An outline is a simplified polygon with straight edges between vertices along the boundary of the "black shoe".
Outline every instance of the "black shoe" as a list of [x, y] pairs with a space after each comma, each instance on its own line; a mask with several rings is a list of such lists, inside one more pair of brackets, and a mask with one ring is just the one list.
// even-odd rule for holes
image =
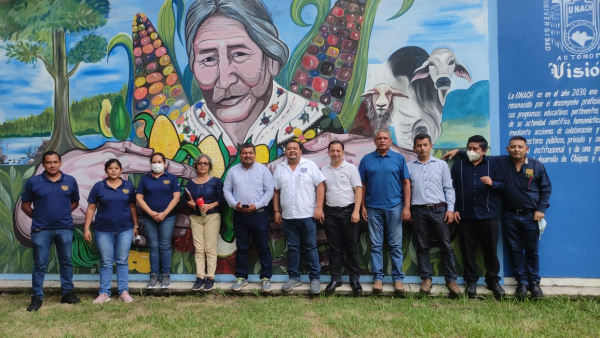
[[476, 298], [477, 291], [476, 284], [474, 283], [467, 283], [466, 290], [466, 291], [468, 298], [472, 299]]
[[327, 286], [325, 289], [325, 294], [332, 294], [334, 293], [336, 288], [341, 286], [343, 282], [339, 281], [331, 281]]
[[192, 288], [193, 291], [197, 291], [201, 290], [203, 285], [204, 285], [205, 281], [205, 279], [203, 278], [196, 278], [196, 280]]
[[543, 292], [541, 288], [540, 287], [539, 282], [530, 282], [529, 287], [529, 289], [531, 293], [531, 297], [534, 298], [542, 298], [543, 296]]
[[206, 278], [204, 286], [204, 291], [211, 291], [213, 289], [214, 285], [214, 279], [210, 278]]
[[527, 296], [527, 285], [526, 285], [522, 283], [518, 283], [517, 287], [515, 291], [515, 296], [520, 297], [518, 298], [523, 298]]
[[504, 289], [500, 286], [498, 282], [494, 282], [490, 284], [488, 284], [487, 289], [492, 291], [495, 298], [499, 299], [500, 298], [504, 297], [506, 293]]
[[28, 306], [27, 311], [31, 312], [32, 311], [38, 311], [38, 309], [42, 306], [42, 302], [43, 302], [41, 297], [33, 297], [31, 301], [31, 304]]
[[363, 290], [361, 284], [356, 280], [352, 281], [350, 281], [350, 285], [352, 289], [354, 297], [362, 294]]
[[74, 291], [69, 291], [69, 292], [63, 295], [61, 299], [61, 303], [73, 304], [80, 303], [81, 301], [78, 297], [77, 298], [73, 292]]

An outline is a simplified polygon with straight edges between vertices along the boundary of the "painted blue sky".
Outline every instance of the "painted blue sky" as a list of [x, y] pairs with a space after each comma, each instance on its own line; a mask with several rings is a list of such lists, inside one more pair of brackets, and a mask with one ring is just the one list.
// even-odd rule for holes
[[[405, 46], [419, 46], [430, 52], [439, 47], [446, 47], [454, 50], [457, 58], [468, 66], [474, 82], [488, 79], [487, 0], [416, 0], [408, 12], [396, 20], [386, 21], [391, 15], [397, 12], [401, 5], [401, 0], [382, 0], [379, 6], [370, 42], [369, 63], [383, 63], [396, 50]], [[52, 79], [41, 63], [34, 67], [13, 60], [6, 66], [8, 59], [4, 54], [4, 50], [0, 51], [0, 96], [6, 104], [0, 107], [0, 124], [8, 119], [39, 114], [47, 107], [52, 105], [54, 87]], [[71, 100], [76, 100], [102, 93], [118, 91], [127, 81], [128, 72], [126, 55], [123, 50], [117, 49], [106, 59], [94, 64], [82, 64], [77, 72], [70, 80], [70, 90]], [[157, 17], [162, 1], [145, 1], [120, 0], [111, 2], [108, 24], [96, 31], [109, 39], [120, 31], [130, 34], [131, 21], [135, 13], [144, 12], [155, 25], [158, 21]], [[291, 50], [310, 29], [296, 26], [291, 20], [289, 14], [290, 0], [264, 0], [283, 39]], [[314, 19], [316, 10], [313, 6], [309, 6], [301, 13], [305, 22], [312, 23]], [[180, 45], [177, 49], [178, 60], [182, 66], [187, 63], [184, 46]], [[466, 81], [454, 81], [453, 89], [466, 89], [471, 84]], [[69, 36], [67, 42], [72, 47], [84, 33]]]

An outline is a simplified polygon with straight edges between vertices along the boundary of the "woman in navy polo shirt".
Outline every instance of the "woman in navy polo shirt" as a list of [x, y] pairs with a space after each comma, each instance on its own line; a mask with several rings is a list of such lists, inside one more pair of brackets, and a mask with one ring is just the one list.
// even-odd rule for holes
[[192, 288], [193, 290], [197, 291], [201, 289], [204, 284], [204, 291], [210, 291], [214, 286], [214, 279], [217, 262], [217, 244], [221, 222], [221, 218], [218, 207], [224, 203], [223, 186], [221, 179], [210, 176], [213, 166], [212, 161], [208, 155], [202, 154], [195, 161], [194, 166], [196, 170], [197, 177], [192, 180], [188, 180], [186, 187], [187, 204], [196, 211], [190, 217], [192, 233], [195, 248], [196, 276], [196, 281]]
[[100, 286], [99, 295], [92, 303], [102, 303], [110, 300], [113, 265], [116, 264], [117, 279], [119, 298], [125, 302], [132, 302], [133, 298], [128, 294], [128, 274], [129, 270], [128, 261], [130, 247], [134, 236], [138, 234], [137, 217], [137, 212], [135, 200], [135, 189], [132, 183], [121, 178], [122, 168], [121, 163], [116, 159], [111, 159], [105, 163], [106, 179], [95, 184], [89, 193], [84, 229], [84, 239], [90, 243], [92, 239], [90, 227], [96, 211], [94, 234], [101, 259], [100, 272]]
[[137, 190], [136, 200], [143, 212], [143, 220], [150, 248], [150, 263], [151, 271], [150, 278], [147, 288], [151, 289], [157, 287], [159, 273], [162, 274], [161, 287], [166, 288], [170, 287], [170, 276], [172, 252], [171, 247], [171, 240], [176, 217], [174, 210], [180, 199], [181, 193], [177, 177], [165, 171], [165, 156], [161, 153], [154, 153], [151, 158], [151, 172], [141, 178]]

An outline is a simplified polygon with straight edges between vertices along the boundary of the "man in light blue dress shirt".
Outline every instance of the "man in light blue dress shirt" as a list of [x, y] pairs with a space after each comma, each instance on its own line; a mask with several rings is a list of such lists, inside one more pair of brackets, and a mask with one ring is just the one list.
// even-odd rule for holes
[[430, 136], [426, 134], [420, 134], [415, 137], [413, 150], [417, 153], [418, 159], [408, 162], [411, 184], [411, 217], [413, 225], [414, 237], [417, 247], [417, 258], [422, 281], [421, 292], [428, 294], [431, 290], [432, 280], [432, 267], [429, 258], [429, 234], [431, 229], [437, 240], [442, 258], [442, 264], [445, 274], [446, 286], [450, 292], [450, 297], [458, 297], [461, 292], [456, 283], [457, 277], [448, 226], [454, 221], [454, 212], [455, 194], [449, 169], [447, 163], [430, 155], [433, 146]]
[[229, 206], [234, 209], [233, 222], [237, 248], [236, 257], [236, 281], [231, 288], [235, 291], [239, 291], [248, 284], [248, 251], [252, 238], [258, 251], [261, 268], [260, 276], [262, 285], [262, 292], [271, 292], [270, 278], [272, 277], [272, 259], [268, 241], [269, 224], [266, 209], [274, 194], [274, 181], [272, 175], [266, 166], [255, 162], [256, 154], [254, 145], [247, 143], [240, 146], [240, 155], [241, 163], [237, 164], [231, 168], [227, 174], [224, 185], [224, 196]]

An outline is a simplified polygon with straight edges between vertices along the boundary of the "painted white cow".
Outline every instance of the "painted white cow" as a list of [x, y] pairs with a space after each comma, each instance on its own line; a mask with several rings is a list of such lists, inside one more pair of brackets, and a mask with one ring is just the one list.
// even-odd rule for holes
[[394, 108], [389, 127], [392, 131], [392, 137], [395, 144], [406, 149], [412, 149], [414, 136], [421, 133], [426, 133], [430, 135], [434, 143], [441, 133], [442, 110], [452, 83], [451, 78], [454, 74], [471, 82], [471, 76], [466, 66], [456, 60], [454, 54], [450, 49], [442, 48], [434, 50], [431, 55], [419, 47], [403, 47], [392, 54], [386, 63], [377, 65], [369, 65], [367, 73], [365, 88], [372, 88], [376, 85], [386, 83], [392, 87], [405, 93], [409, 98], [394, 98]]

